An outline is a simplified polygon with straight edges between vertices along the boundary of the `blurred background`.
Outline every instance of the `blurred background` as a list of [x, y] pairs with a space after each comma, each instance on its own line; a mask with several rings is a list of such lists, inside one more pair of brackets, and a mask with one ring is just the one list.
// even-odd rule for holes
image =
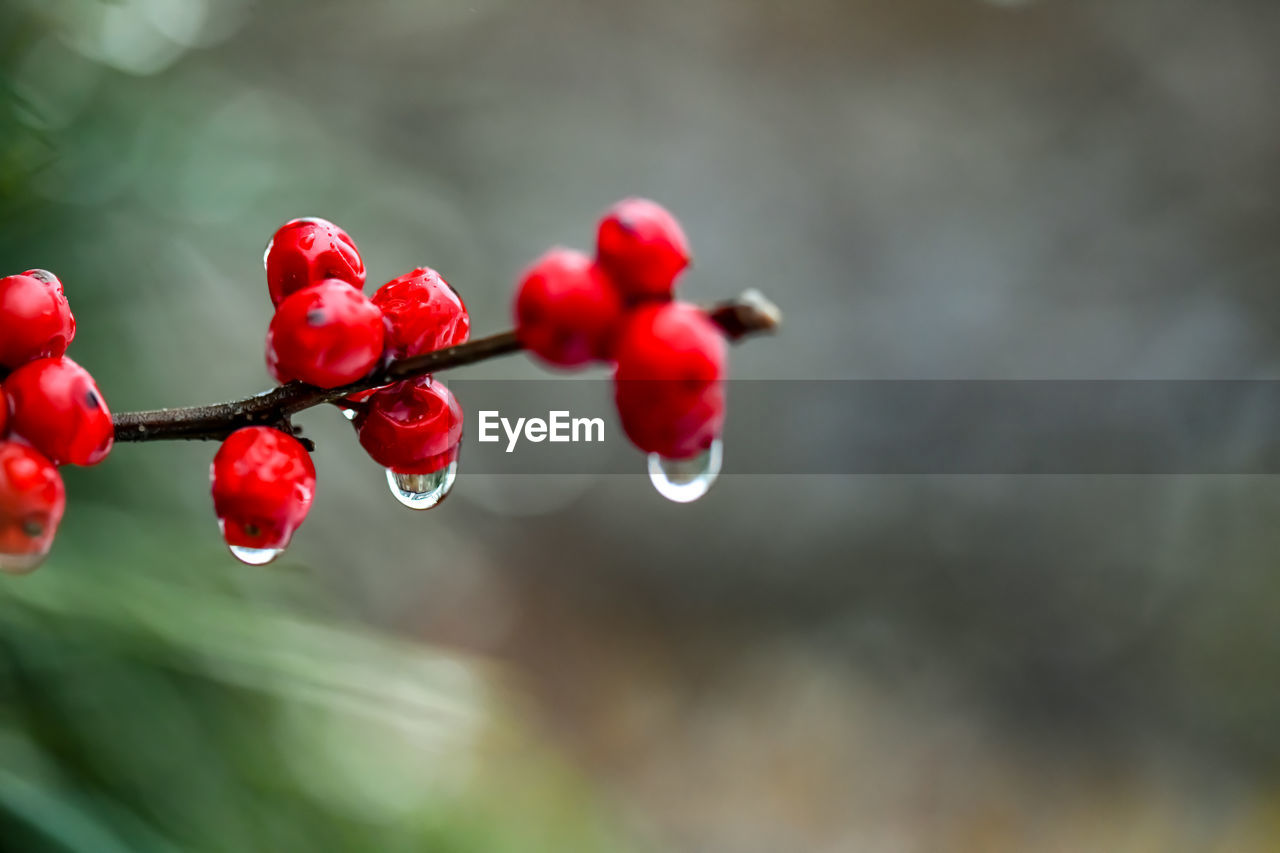
[[[594, 851], [1275, 850], [1280, 844], [1280, 482], [1273, 477], [758, 476], [726, 475], [699, 504], [667, 504], [639, 477], [467, 477], [435, 512], [401, 510], [335, 410], [313, 410], [299, 419], [317, 443], [318, 501], [289, 553], [267, 569], [238, 565], [221, 546], [207, 493], [212, 444], [121, 445], [100, 468], [66, 471], [70, 505], [53, 556], [37, 574], [0, 584], [0, 846], [21, 851], [331, 850]], [[91, 369], [115, 411], [226, 400], [269, 385], [260, 354], [269, 314], [260, 254], [274, 228], [297, 215], [333, 218], [360, 243], [374, 286], [421, 263], [437, 267], [466, 298], [477, 334], [506, 329], [516, 272], [553, 242], [589, 247], [597, 212], [628, 193], [659, 198], [682, 218], [697, 253], [684, 293], [708, 301], [759, 286], [787, 312], [782, 334], [734, 350], [733, 374], [748, 379], [1280, 378], [1280, 111], [1280, 7], [1271, 0], [919, 0], [651, 1], [0, 0], [0, 271], [45, 267], [61, 275], [80, 325], [71, 355]], [[539, 378], [540, 368], [520, 357], [460, 371], [459, 378]], [[831, 428], [795, 441], [840, 441]]]

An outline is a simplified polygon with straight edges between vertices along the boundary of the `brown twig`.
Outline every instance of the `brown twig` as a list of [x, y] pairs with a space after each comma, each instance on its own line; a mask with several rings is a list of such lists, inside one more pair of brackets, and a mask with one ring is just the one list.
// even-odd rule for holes
[[[337, 401], [352, 394], [406, 379], [468, 365], [520, 351], [522, 347], [513, 331], [473, 340], [460, 345], [411, 358], [391, 361], [356, 383], [333, 389], [323, 389], [298, 382], [293, 382], [243, 399], [211, 405], [120, 413], [113, 417], [117, 442], [136, 442], [170, 440], [222, 440], [236, 430], [248, 426], [269, 426], [296, 433], [290, 419], [294, 414], [313, 407]], [[780, 323], [781, 315], [777, 307], [757, 291], [751, 290], [736, 299], [708, 308], [708, 316], [720, 326], [732, 342], [754, 334], [773, 331]]]

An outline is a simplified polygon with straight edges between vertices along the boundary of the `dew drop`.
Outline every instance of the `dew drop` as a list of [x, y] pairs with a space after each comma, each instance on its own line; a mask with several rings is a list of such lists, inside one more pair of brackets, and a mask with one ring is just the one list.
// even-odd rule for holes
[[349, 421], [354, 420], [358, 413], [356, 409], [343, 407], [340, 410], [343, 416]]
[[405, 506], [417, 510], [426, 510], [435, 507], [447, 496], [454, 484], [457, 472], [456, 461], [437, 471], [427, 474], [401, 474], [388, 469], [387, 474], [389, 488], [398, 501]]
[[254, 548], [232, 545], [228, 545], [230, 552], [240, 561], [248, 565], [259, 566], [268, 564], [283, 553], [283, 549], [265, 548]]
[[662, 496], [676, 503], [688, 503], [698, 500], [708, 492], [720, 473], [723, 454], [723, 447], [721, 439], [716, 439], [701, 455], [688, 459], [671, 459], [652, 452], [648, 457], [648, 471], [652, 484]]
[[27, 574], [38, 568], [47, 556], [47, 552], [37, 552], [24, 554], [0, 554], [0, 572], [12, 575], [22, 575]]
[[32, 278], [34, 278], [47, 284], [58, 284], [59, 281], [55, 275], [47, 270], [39, 269], [32, 269], [25, 274]]
[[273, 248], [274, 244], [274, 235], [264, 248], [263, 259], [263, 263], [264, 271], [268, 266], [268, 259]]

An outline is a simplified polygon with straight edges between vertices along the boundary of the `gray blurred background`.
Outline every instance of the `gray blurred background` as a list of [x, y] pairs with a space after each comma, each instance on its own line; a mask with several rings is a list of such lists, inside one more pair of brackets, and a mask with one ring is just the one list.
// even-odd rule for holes
[[[213, 445], [121, 445], [99, 469], [66, 471], [70, 506], [53, 556], [38, 574], [0, 587], [0, 838], [18, 850], [671, 850], [714, 851], [1271, 850], [1280, 845], [1280, 527], [1280, 486], [1273, 477], [749, 477], [728, 473], [699, 504], [666, 504], [641, 477], [467, 477], [444, 506], [426, 515], [401, 510], [335, 410], [314, 410], [299, 419], [317, 443], [318, 501], [288, 554], [266, 570], [238, 565], [224, 551], [210, 510], [206, 472]], [[683, 294], [703, 302], [758, 286], [787, 312], [782, 334], [734, 349], [732, 373], [746, 379], [1279, 378], [1280, 7], [1271, 0], [1042, 0], [1038, 2], [815, 0], [361, 2], [213, 0], [0, 0], [0, 270], [46, 267], [61, 275], [81, 327], [71, 355], [91, 369], [115, 411], [224, 400], [269, 386], [260, 353], [269, 315], [260, 251], [283, 220], [317, 214], [344, 225], [362, 248], [374, 286], [421, 263], [436, 267], [463, 294], [478, 334], [504, 330], [517, 271], [553, 242], [589, 248], [598, 211], [628, 193], [659, 198], [682, 218], [697, 254]], [[797, 415], [795, 441], [840, 443], [835, 402]], [[459, 378], [538, 378], [544, 371], [520, 356], [459, 372]]]

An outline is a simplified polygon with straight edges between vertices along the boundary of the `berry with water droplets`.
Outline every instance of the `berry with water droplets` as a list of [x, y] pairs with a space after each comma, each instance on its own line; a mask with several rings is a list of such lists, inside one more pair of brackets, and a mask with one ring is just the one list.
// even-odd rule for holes
[[0, 278], [0, 365], [15, 368], [35, 359], [62, 356], [75, 336], [75, 322], [61, 284], [53, 275], [41, 270], [32, 270], [22, 274]]
[[17, 441], [0, 441], [0, 571], [13, 574], [23, 574], [36, 568], [49, 552], [65, 509], [65, 491], [62, 479], [53, 463], [32, 447]]
[[455, 398], [444, 385], [426, 376], [402, 381], [378, 390], [366, 401], [365, 409], [354, 419], [361, 445], [375, 461], [394, 472], [405, 474], [428, 474], [442, 469], [456, 460], [463, 427], [463, 411]]
[[302, 218], [287, 223], [277, 231], [267, 249], [264, 259], [270, 295], [274, 305], [278, 306], [292, 293], [329, 279], [341, 280], [360, 290], [367, 279], [364, 263], [354, 242], [346, 232], [331, 222], [318, 218]]
[[597, 234], [597, 259], [626, 296], [635, 300], [670, 298], [676, 277], [690, 264], [690, 252], [687, 239], [677, 219], [661, 205], [644, 198], [627, 198], [613, 205], [602, 217]]
[[724, 380], [727, 375], [727, 344], [718, 327], [696, 306], [674, 302], [643, 307], [628, 317], [619, 336], [616, 350], [615, 399], [624, 431], [637, 447], [675, 460], [702, 454], [721, 433], [725, 410]]
[[697, 391], [691, 391], [672, 382], [634, 380], [616, 382], [615, 400], [624, 432], [635, 446], [644, 451], [677, 460], [689, 459], [706, 451], [722, 433], [725, 416], [725, 391], [723, 382], [714, 382]]
[[293, 293], [279, 307], [269, 327], [266, 346], [267, 367], [275, 379], [283, 383], [298, 380], [323, 388], [333, 388], [353, 382], [367, 374], [381, 360], [385, 339], [385, 327], [381, 312], [363, 293], [334, 278]]
[[518, 338], [526, 348], [551, 365], [568, 367], [610, 357], [613, 338], [622, 313], [620, 298], [605, 273], [582, 252], [556, 247], [547, 252], [526, 271], [519, 285], [515, 305], [515, 314]]
[[89, 372], [67, 357], [38, 359], [16, 370], [4, 381], [3, 388], [10, 410], [9, 428], [58, 465], [69, 464], [81, 466], [95, 465], [105, 459], [114, 444], [114, 428], [107, 404]]
[[298, 440], [278, 430], [266, 427], [247, 427], [236, 431], [222, 443], [211, 465], [211, 490], [215, 511], [226, 542], [243, 560], [247, 554], [250, 562], [264, 562], [271, 558], [254, 560], [252, 554], [274, 555], [287, 547], [293, 534], [306, 518], [314, 497], [316, 479], [314, 466], [308, 452]]
[[470, 319], [464, 304], [458, 294], [435, 270], [423, 267], [398, 277], [379, 288], [372, 298], [373, 303], [380, 309], [388, 324], [386, 351], [389, 357], [398, 359], [416, 356], [463, 343], [469, 338]]

